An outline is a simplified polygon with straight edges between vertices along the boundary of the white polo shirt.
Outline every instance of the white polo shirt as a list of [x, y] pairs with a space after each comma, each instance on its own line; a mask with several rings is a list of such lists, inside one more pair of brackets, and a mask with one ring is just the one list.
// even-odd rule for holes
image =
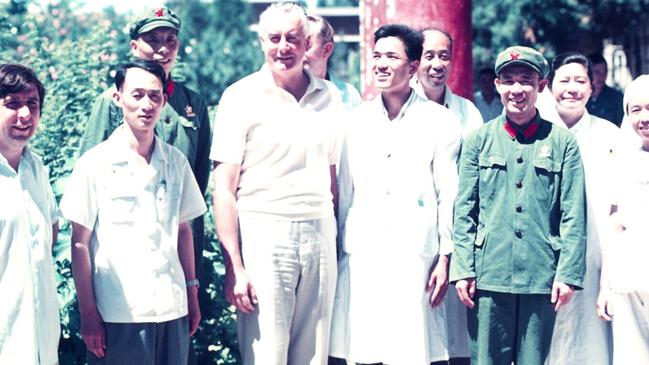
[[123, 124], [106, 140], [85, 153], [77, 162], [61, 202], [61, 210], [66, 218], [93, 231], [90, 248], [95, 296], [98, 309], [105, 322], [127, 323], [142, 322], [164, 322], [185, 316], [188, 312], [187, 307], [186, 280], [177, 252], [179, 223], [188, 222], [206, 212], [206, 205], [187, 161], [180, 151], [156, 138], [153, 153], [149, 165], [141, 165], [136, 162], [136, 154], [127, 147]]
[[241, 165], [237, 198], [237, 208], [239, 212], [266, 214], [279, 219], [296, 220], [318, 219], [334, 215], [330, 185], [329, 166], [338, 163], [338, 125], [345, 112], [337, 89], [331, 82], [316, 78], [307, 72], [309, 83], [304, 96], [298, 101], [289, 93], [275, 84], [269, 69], [265, 65], [261, 70], [238, 81], [226, 89], [220, 101], [215, 122], [210, 159], [220, 162]]
[[52, 254], [52, 225], [56, 223], [58, 214], [47, 171], [37, 156], [26, 148], [23, 151], [17, 173], [8, 163], [5, 157], [0, 154], [0, 330], [0, 364], [55, 364], [58, 360], [57, 352], [60, 332], [59, 321], [59, 307]]

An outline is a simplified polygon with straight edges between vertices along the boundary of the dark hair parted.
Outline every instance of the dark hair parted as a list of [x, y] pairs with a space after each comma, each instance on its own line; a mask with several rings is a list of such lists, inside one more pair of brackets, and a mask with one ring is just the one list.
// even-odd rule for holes
[[592, 71], [592, 64], [590, 60], [584, 55], [578, 52], [566, 52], [558, 55], [554, 58], [551, 64], [551, 69], [548, 78], [549, 84], [551, 89], [556, 70], [557, 70], [561, 67], [568, 64], [575, 63], [583, 65], [586, 69], [588, 77], [592, 88], [592, 82], [593, 78]]
[[423, 36], [422, 39], [422, 44], [423, 42], [423, 38], [425, 38], [426, 31], [427, 32], [438, 32], [445, 36], [447, 39], [449, 43], [449, 51], [452, 55], [452, 48], [453, 40], [450, 34], [446, 31], [440, 28], [434, 27], [432, 27], [422, 28], [421, 32]]
[[26, 91], [33, 84], [37, 89], [39, 97], [40, 111], [41, 113], [44, 104], [45, 92], [44, 86], [37, 77], [33, 70], [25, 66], [18, 64], [0, 64], [0, 98], [3, 98], [8, 95]]
[[117, 90], [121, 90], [125, 81], [127, 71], [131, 68], [139, 68], [144, 70], [154, 75], [161, 81], [164, 94], [167, 94], [167, 79], [164, 70], [160, 64], [154, 61], [146, 60], [142, 60], [138, 59], [131, 62], [126, 63], [119, 67], [119, 68], [116, 72], [114, 79], [115, 86]]
[[600, 64], [606, 64], [608, 67], [606, 59], [604, 57], [601, 52], [595, 52], [588, 55], [588, 57], [590, 61], [593, 65]]
[[421, 59], [423, 39], [422, 33], [415, 30], [406, 25], [400, 24], [389, 24], [379, 27], [374, 33], [374, 44], [383, 38], [391, 37], [395, 37], [401, 40], [404, 45], [407, 57], [411, 61], [417, 61]]

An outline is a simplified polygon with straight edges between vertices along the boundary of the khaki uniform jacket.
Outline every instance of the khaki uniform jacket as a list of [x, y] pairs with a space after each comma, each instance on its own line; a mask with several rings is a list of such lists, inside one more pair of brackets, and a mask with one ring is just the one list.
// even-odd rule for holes
[[459, 188], [455, 206], [454, 239], [455, 246], [451, 263], [450, 282], [476, 277], [478, 289], [515, 294], [550, 294], [553, 280], [582, 288], [585, 269], [586, 210], [584, 173], [577, 143], [571, 132], [542, 119], [537, 112], [536, 121], [538, 130], [528, 138], [521, 136], [512, 137], [504, 127], [505, 119], [504, 114], [469, 136], [464, 143], [459, 166]]

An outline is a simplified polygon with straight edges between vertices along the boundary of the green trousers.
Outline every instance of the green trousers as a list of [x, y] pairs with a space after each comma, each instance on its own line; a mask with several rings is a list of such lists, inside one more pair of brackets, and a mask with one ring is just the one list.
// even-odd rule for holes
[[542, 365], [549, 352], [555, 319], [554, 306], [550, 303], [550, 294], [514, 294], [477, 290], [474, 299], [476, 306], [467, 312], [472, 364], [477, 365], [502, 365], [509, 364], [532, 365]]

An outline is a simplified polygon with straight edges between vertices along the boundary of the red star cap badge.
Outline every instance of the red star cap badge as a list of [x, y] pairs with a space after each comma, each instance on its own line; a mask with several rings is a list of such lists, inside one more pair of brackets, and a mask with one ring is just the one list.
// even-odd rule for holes
[[158, 17], [163, 17], [164, 15], [164, 9], [160, 8], [156, 10], [155, 11], [155, 15]]
[[520, 54], [515, 52], [511, 52], [513, 53], [510, 53], [510, 59], [513, 60], [518, 60], [520, 56]]

